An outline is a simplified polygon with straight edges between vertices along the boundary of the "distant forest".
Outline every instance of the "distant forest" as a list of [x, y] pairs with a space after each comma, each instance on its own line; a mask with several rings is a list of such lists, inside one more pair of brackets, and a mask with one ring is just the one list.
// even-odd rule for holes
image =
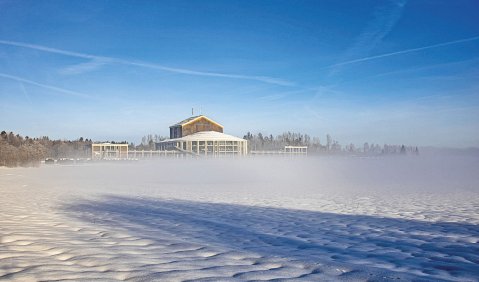
[[2, 131], [0, 135], [0, 166], [6, 166], [10, 167], [21, 166], [27, 166], [38, 165], [40, 161], [46, 158], [87, 158], [91, 156], [90, 146], [92, 142], [91, 139], [84, 139], [81, 137], [77, 140], [72, 141], [66, 140], [51, 140], [46, 136], [39, 138], [22, 137], [18, 134]]
[[[22, 137], [21, 135], [10, 132], [2, 131], [0, 135], [0, 166], [7, 166], [9, 167], [39, 165], [40, 161], [49, 158], [57, 159], [64, 158], [90, 158], [92, 140], [81, 137], [76, 140], [52, 140], [46, 136], [39, 138]], [[289, 145], [294, 146], [307, 146], [310, 154], [339, 154], [362, 155], [381, 155], [404, 154], [419, 154], [418, 148], [413, 146], [397, 145], [384, 144], [384, 145], [365, 143], [360, 147], [356, 147], [354, 144], [342, 145], [328, 134], [324, 143], [321, 143], [319, 138], [310, 136], [306, 134], [287, 132], [276, 136], [259, 133], [255, 134], [248, 132], [243, 138], [249, 141], [249, 149], [255, 151], [280, 150]], [[138, 145], [131, 143], [129, 145], [130, 150], [155, 150], [155, 143], [168, 138], [159, 135], [149, 134], [142, 138], [142, 142]], [[126, 141], [117, 142], [111, 141], [111, 143], [119, 143], [126, 144]]]
[[[249, 132], [242, 137], [249, 141], [249, 150], [257, 151], [280, 150], [287, 146], [308, 146], [308, 153], [327, 154], [357, 154], [376, 155], [409, 154], [419, 154], [418, 146], [411, 146], [388, 144], [380, 145], [366, 142], [359, 147], [353, 144], [341, 145], [338, 141], [333, 139], [328, 133], [323, 144], [318, 137], [312, 137], [307, 134], [290, 132], [285, 132], [276, 136], [261, 133], [253, 134]], [[130, 144], [130, 148], [134, 148], [138, 150], [154, 150], [155, 146], [155, 142], [159, 142], [169, 138], [156, 134], [149, 134], [142, 137], [142, 142], [138, 145]]]
[[346, 145], [341, 145], [338, 141], [333, 139], [328, 133], [326, 136], [326, 140], [322, 144], [319, 137], [312, 137], [307, 134], [288, 132], [282, 134], [275, 137], [272, 135], [265, 135], [261, 133], [255, 134], [248, 132], [243, 138], [249, 141], [250, 150], [256, 151], [279, 150], [283, 149], [286, 146], [308, 146], [308, 153], [329, 154], [361, 154], [365, 155], [406, 154], [420, 154], [417, 146], [394, 145], [388, 144], [380, 145], [366, 142], [359, 147], [351, 143]]

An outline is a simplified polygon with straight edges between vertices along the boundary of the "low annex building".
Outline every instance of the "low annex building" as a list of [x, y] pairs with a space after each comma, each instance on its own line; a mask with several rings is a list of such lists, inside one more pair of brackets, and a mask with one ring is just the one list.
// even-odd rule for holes
[[96, 144], [92, 144], [92, 159], [94, 160], [111, 159], [128, 159], [128, 144], [106, 143], [98, 143]]
[[202, 115], [189, 118], [170, 126], [170, 139], [155, 144], [157, 150], [175, 150], [194, 155], [203, 156], [215, 156], [238, 155], [246, 155], [248, 151], [247, 144], [247, 140], [223, 133], [223, 126], [207, 117]]

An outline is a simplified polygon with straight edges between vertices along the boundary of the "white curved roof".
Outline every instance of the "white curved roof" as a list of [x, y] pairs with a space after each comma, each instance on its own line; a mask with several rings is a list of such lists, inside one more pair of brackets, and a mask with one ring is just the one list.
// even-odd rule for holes
[[230, 135], [214, 131], [201, 131], [203, 132], [198, 132], [193, 134], [182, 137], [183, 138], [169, 139], [162, 142], [177, 141], [247, 141], [244, 139], [240, 138]]

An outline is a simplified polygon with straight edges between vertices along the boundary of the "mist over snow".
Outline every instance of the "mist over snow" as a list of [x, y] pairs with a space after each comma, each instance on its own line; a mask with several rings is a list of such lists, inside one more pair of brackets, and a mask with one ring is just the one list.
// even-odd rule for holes
[[233, 281], [287, 279], [311, 281], [325, 280], [384, 281], [395, 279], [410, 281], [477, 281], [479, 257], [479, 157], [472, 155], [431, 155], [425, 156], [368, 158], [334, 157], [279, 158], [271, 157], [257, 157], [234, 159], [161, 159], [153, 161], [96, 163], [73, 166], [44, 166], [37, 168], [0, 168], [0, 212], [1, 216], [0, 279], [13, 280], [88, 279], [182, 281], [199, 279], [205, 281]]
[[[479, 281], [479, 1], [413, 1], [403, 0], [373, 1], [196, 1], [192, 0], [132, 1], [0, 1], [0, 281], [460, 281]], [[245, 154], [244, 158], [202, 158], [203, 153], [216, 155]], [[210, 125], [202, 118], [188, 119], [199, 114], [216, 121]], [[132, 161], [139, 154], [158, 159]], [[183, 149], [170, 153], [150, 150], [167, 149]], [[286, 156], [290, 153], [307, 153], [305, 157]], [[263, 153], [284, 155], [280, 157], [258, 156]], [[160, 143], [169, 134], [172, 140]]]

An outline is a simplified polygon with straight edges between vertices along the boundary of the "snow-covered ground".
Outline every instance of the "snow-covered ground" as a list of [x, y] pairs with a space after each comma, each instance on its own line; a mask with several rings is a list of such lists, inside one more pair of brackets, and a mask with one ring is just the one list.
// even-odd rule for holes
[[329, 281], [334, 280], [359, 281], [442, 281], [479, 281], [479, 158], [463, 156], [431, 157], [381, 158], [253, 158], [230, 160], [161, 160], [152, 162], [93, 164], [74, 166], [45, 166], [38, 168], [0, 168], [0, 280], [86, 280], [179, 281], [192, 280], [213, 281], [275, 280]]

